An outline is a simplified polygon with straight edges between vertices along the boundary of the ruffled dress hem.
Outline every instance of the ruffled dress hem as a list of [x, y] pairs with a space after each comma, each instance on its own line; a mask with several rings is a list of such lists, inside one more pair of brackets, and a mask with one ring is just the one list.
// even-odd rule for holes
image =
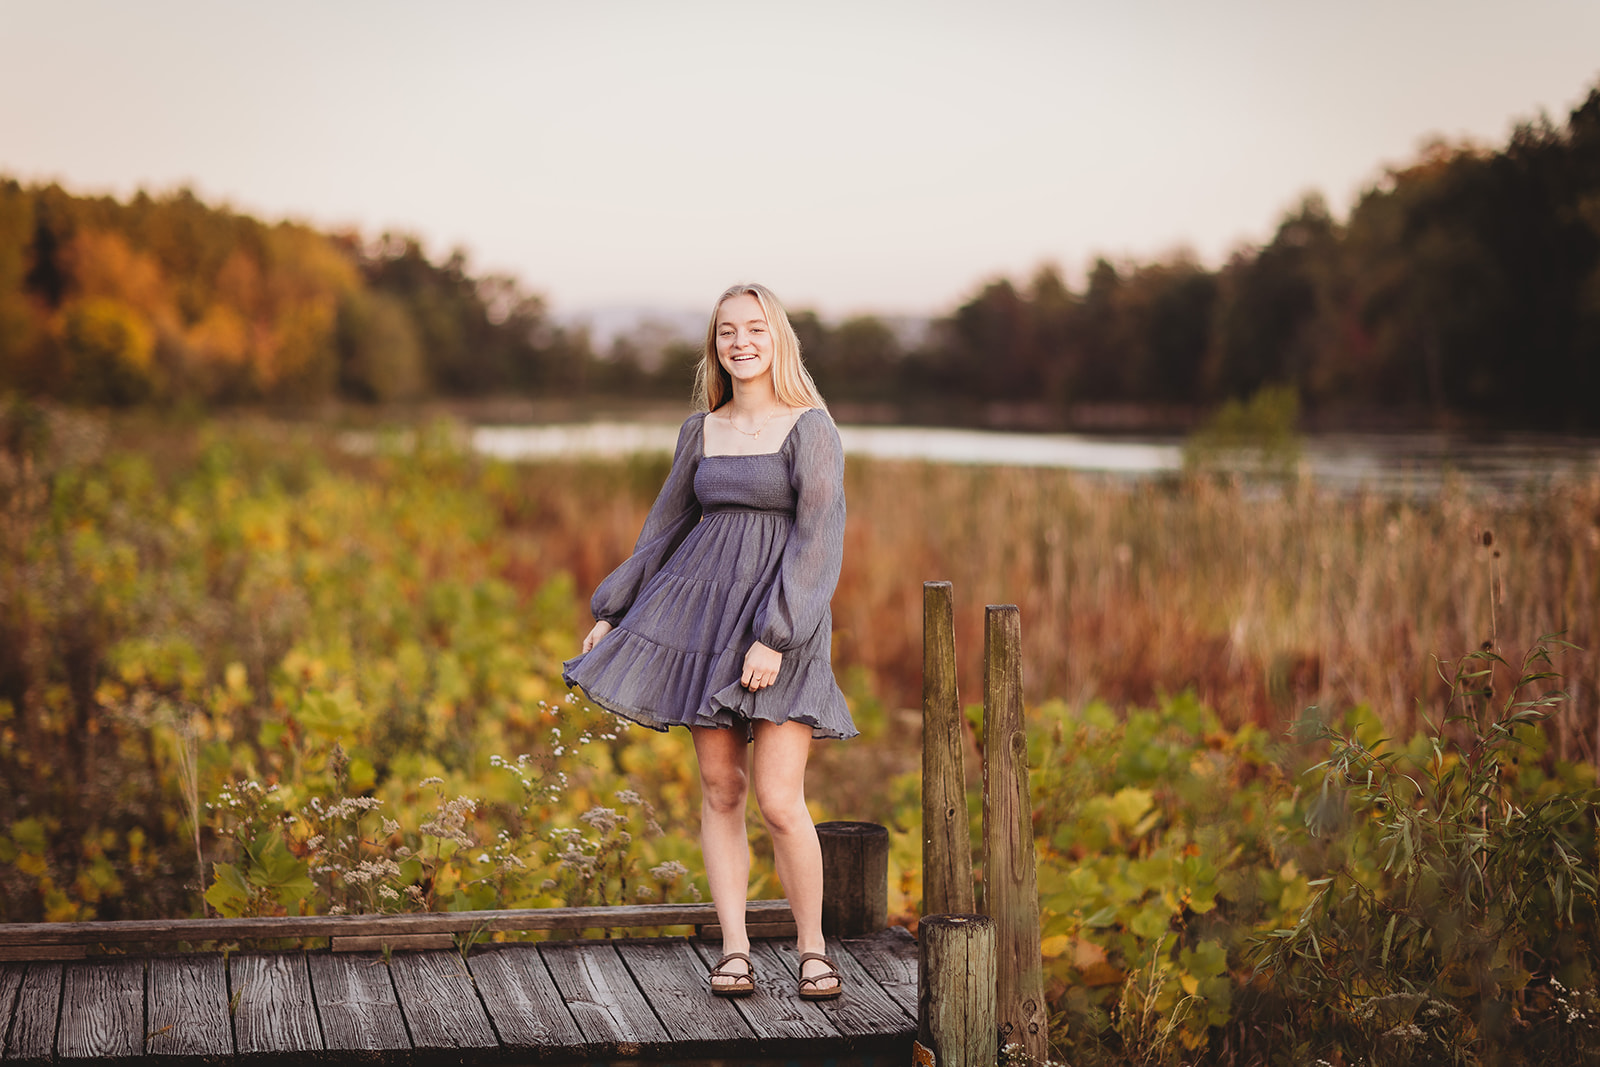
[[[613, 630], [594, 651], [563, 663], [563, 680], [569, 687], [580, 689], [593, 704], [645, 727], [664, 732], [673, 726], [720, 728], [745, 727], [747, 739], [753, 738], [753, 720], [774, 722], [799, 721], [811, 727], [813, 739], [848, 739], [858, 734], [828, 662], [786, 653], [775, 685], [754, 693], [740, 683], [743, 655], [733, 650], [724, 650], [702, 677], [732, 680], [711, 690], [716, 682], [695, 683], [704, 654], [666, 648], [627, 630]], [[660, 713], [660, 706], [679, 708], [689, 703], [682, 693], [712, 690], [687, 719]], [[594, 662], [595, 655], [605, 644], [607, 655]], [[642, 692], [641, 683], [647, 680], [650, 688]]]

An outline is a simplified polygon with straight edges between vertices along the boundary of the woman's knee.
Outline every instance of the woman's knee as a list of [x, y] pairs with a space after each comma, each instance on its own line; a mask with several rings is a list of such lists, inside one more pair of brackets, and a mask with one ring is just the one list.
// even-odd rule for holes
[[740, 811], [745, 804], [748, 788], [746, 772], [738, 768], [702, 768], [700, 776], [704, 803], [714, 812], [725, 814]]
[[789, 834], [812, 827], [812, 820], [801, 793], [788, 790], [761, 790], [758, 785], [757, 800], [764, 821], [771, 834]]

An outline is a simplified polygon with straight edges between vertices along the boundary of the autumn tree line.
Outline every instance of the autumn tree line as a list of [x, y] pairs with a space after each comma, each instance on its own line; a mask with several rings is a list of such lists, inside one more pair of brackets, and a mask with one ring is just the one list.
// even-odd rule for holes
[[[1239, 248], [1215, 271], [1182, 252], [1149, 262], [1095, 260], [1080, 291], [1049, 264], [1024, 281], [989, 280], [952, 313], [912, 333], [871, 315], [831, 323], [803, 308], [793, 314], [809, 364], [829, 399], [957, 420], [985, 410], [1042, 412], [1047, 423], [1100, 407], [1200, 408], [1276, 386], [1292, 388], [1306, 411], [1337, 422], [1382, 416], [1416, 425], [1492, 425], [1587, 430], [1600, 428], [1600, 86], [1560, 125], [1543, 118], [1520, 125], [1501, 148], [1436, 142], [1371, 184], [1341, 220], [1314, 194], [1286, 213], [1267, 244]], [[694, 345], [680, 342], [651, 350], [625, 335], [598, 352], [586, 331], [559, 325], [544, 300], [503, 275], [474, 275], [461, 251], [435, 262], [414, 237], [325, 233], [291, 221], [272, 224], [204, 203], [187, 191], [120, 201], [0, 179], [0, 389], [94, 405], [210, 406], [236, 403], [385, 402], [436, 396], [600, 394], [682, 398], [688, 393]]]

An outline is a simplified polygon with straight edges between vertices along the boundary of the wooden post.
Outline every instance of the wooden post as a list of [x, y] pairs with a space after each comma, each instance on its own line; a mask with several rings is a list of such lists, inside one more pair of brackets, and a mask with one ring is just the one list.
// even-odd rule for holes
[[888, 927], [887, 888], [889, 837], [886, 827], [873, 823], [836, 821], [819, 823], [816, 827], [822, 854], [824, 889], [822, 908], [823, 932], [830, 936], [855, 937], [877, 932]]
[[975, 910], [972, 851], [967, 810], [964, 764], [964, 734], [957, 682], [952, 589], [950, 582], [924, 582], [924, 622], [922, 794], [923, 838], [923, 914], [970, 913]]
[[925, 915], [918, 925], [919, 973], [918, 1049], [914, 1049], [913, 1063], [937, 1067], [994, 1067], [997, 1061], [996, 968], [996, 932], [994, 920], [983, 915]]
[[985, 632], [984, 791], [984, 911], [996, 920], [998, 982], [997, 999], [998, 1022], [1007, 1043], [1019, 1043], [1033, 1063], [1044, 1061], [1047, 1049], [1048, 1021], [1043, 993], [1040, 918], [1021, 682], [1020, 613], [1015, 605], [987, 606]]

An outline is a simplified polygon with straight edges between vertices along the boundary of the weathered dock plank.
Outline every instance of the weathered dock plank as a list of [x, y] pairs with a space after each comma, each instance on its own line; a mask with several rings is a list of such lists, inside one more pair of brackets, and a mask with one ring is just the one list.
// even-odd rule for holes
[[908, 931], [900, 927], [891, 927], [874, 935], [857, 939], [843, 939], [842, 943], [852, 956], [914, 1020], [918, 1015], [918, 959], [916, 943]]
[[754, 1035], [730, 999], [711, 996], [705, 979], [706, 967], [687, 941], [680, 939], [619, 941], [616, 950], [655, 1011], [673, 1043], [675, 1055], [712, 1057], [734, 1051], [740, 1042], [752, 1042]]
[[65, 965], [60, 1023], [56, 1041], [57, 1060], [132, 1058], [143, 1054], [145, 1043], [144, 1013], [145, 981], [145, 961], [134, 959], [117, 959], [108, 961], [73, 962]]
[[405, 1016], [413, 1046], [418, 1050], [497, 1048], [499, 1043], [474, 986], [472, 977], [459, 953], [452, 951], [395, 952], [389, 959], [389, 969], [401, 1009]]
[[358, 1051], [367, 1052], [410, 1050], [411, 1043], [388, 969], [382, 957], [376, 954], [312, 954], [307, 956], [312, 988], [319, 1011], [325, 1043], [330, 1053]]
[[602, 944], [572, 941], [541, 943], [539, 950], [560, 993], [585, 1037], [585, 1051], [591, 1055], [631, 1057], [650, 1054], [664, 1049], [669, 1037], [609, 941]]
[[[825, 953], [834, 960], [841, 977], [841, 997], [816, 1002], [818, 1006], [854, 1048], [863, 1042], [878, 1043], [908, 1040], [915, 1035], [916, 1021], [876, 980], [838, 939], [828, 938]], [[774, 943], [775, 953], [789, 969], [789, 978], [797, 987], [801, 970], [798, 951], [792, 942]]]
[[276, 1056], [288, 1059], [320, 1053], [324, 1047], [305, 954], [299, 953], [270, 954], [254, 953], [230, 959], [229, 968], [235, 1038], [240, 1057]]
[[224, 961], [219, 955], [158, 957], [149, 961], [148, 977], [146, 1053], [158, 1057], [182, 1057], [192, 1062], [221, 1062], [234, 1052], [233, 1034], [228, 1012], [229, 999]]
[[539, 1059], [565, 1048], [582, 1046], [584, 1039], [534, 944], [525, 943], [491, 947], [472, 952], [466, 961], [503, 1046], [529, 1059]]
[[61, 1000], [64, 964], [58, 962], [28, 963], [19, 991], [4, 1054], [6, 1061], [31, 1062], [48, 1062], [53, 1055]]
[[7, 1041], [14, 1017], [14, 1011], [28, 966], [22, 963], [0, 964], [0, 1057], [4, 1056]]

